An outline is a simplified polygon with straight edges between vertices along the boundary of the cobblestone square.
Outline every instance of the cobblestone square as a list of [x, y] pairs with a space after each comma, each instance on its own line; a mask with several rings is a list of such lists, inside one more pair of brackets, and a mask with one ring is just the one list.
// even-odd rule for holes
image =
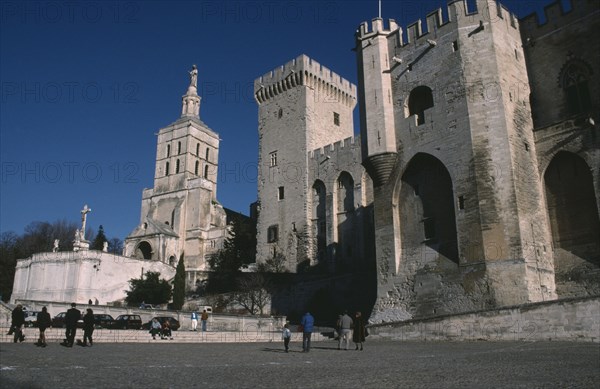
[[282, 342], [262, 343], [229, 343], [181, 344], [162, 342], [154, 344], [124, 343], [100, 343], [91, 347], [66, 348], [54, 343], [42, 350], [29, 343], [18, 344], [8, 343], [0, 344], [0, 386], [4, 388], [178, 388], [271, 388], [278, 387], [301, 388], [567, 388], [594, 388], [600, 380], [599, 344], [594, 343], [556, 342], [386, 342], [382, 341], [366, 342], [364, 351], [338, 351], [336, 341], [315, 342], [309, 353], [302, 353], [300, 343], [293, 342], [289, 353], [284, 353]]

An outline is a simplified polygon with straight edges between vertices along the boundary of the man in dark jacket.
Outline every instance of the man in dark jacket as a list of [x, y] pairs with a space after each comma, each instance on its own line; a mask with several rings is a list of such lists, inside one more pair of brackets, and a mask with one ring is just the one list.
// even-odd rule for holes
[[72, 347], [74, 343], [75, 339], [76, 331], [77, 327], [77, 323], [81, 318], [81, 312], [76, 308], [76, 304], [72, 303], [70, 308], [67, 312], [65, 317], [66, 333], [66, 339], [64, 345], [68, 347]]
[[19, 303], [13, 310], [11, 316], [12, 321], [11, 324], [11, 330], [14, 334], [14, 344], [18, 341], [22, 342], [24, 340], [24, 336], [22, 332], [22, 328], [25, 322], [25, 316], [21, 305]]

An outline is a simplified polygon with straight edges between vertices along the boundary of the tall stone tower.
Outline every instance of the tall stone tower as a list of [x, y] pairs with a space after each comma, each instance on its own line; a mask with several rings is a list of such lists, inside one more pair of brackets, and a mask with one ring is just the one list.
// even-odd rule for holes
[[190, 83], [186, 93], [182, 98], [182, 110], [180, 118], [173, 123], [161, 129], [158, 133], [154, 187], [143, 191], [140, 224], [125, 240], [125, 254], [135, 258], [161, 261], [175, 266], [181, 254], [185, 256], [186, 272], [191, 273], [206, 270], [206, 256], [215, 251], [220, 247], [225, 234], [226, 217], [223, 208], [216, 200], [219, 136], [204, 123], [199, 117], [200, 99], [197, 93], [197, 70], [195, 64], [190, 73]]
[[285, 256], [287, 269], [295, 272], [300, 263], [314, 264], [317, 260], [318, 245], [312, 215], [308, 205], [313, 190], [309, 178], [309, 152], [353, 136], [353, 109], [356, 104], [356, 87], [349, 82], [305, 55], [301, 55], [292, 61], [258, 78], [254, 83], [255, 98], [259, 107], [259, 152], [258, 187], [259, 211], [257, 230], [257, 262], [263, 262], [271, 257], [281, 255]]
[[537, 161], [529, 100], [529, 82], [517, 19], [493, 0], [476, 0], [477, 10], [467, 10], [467, 1], [454, 1], [448, 7], [448, 20], [444, 22], [441, 9], [427, 15], [425, 30], [420, 20], [408, 26], [405, 33], [392, 19], [386, 28], [381, 18], [361, 25], [356, 36], [364, 165], [374, 181], [374, 202], [379, 297], [372, 320], [420, 317], [556, 298], [549, 227], [545, 213], [545, 203]]

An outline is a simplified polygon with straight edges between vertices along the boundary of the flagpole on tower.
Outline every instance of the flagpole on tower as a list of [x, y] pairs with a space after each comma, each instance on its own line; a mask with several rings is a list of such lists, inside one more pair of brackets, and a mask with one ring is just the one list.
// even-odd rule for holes
[[381, 17], [381, 0], [378, 1], [379, 7], [378, 11], [379, 17], [380, 19]]

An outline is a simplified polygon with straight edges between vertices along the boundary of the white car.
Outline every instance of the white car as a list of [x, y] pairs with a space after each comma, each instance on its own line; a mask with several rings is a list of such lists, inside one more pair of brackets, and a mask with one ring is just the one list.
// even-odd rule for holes
[[37, 325], [37, 316], [40, 311], [32, 311], [26, 310], [28, 311], [24, 311], [25, 317], [25, 327], [36, 327]]

